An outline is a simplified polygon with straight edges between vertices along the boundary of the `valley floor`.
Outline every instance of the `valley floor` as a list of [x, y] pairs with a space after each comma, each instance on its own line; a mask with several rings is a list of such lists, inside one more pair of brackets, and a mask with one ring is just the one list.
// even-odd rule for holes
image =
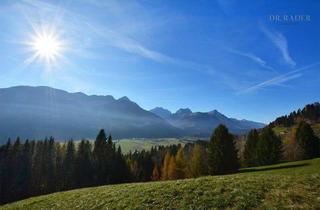
[[311, 160], [294, 162], [262, 167], [243, 169], [238, 174], [219, 176], [210, 176], [193, 179], [189, 179], [173, 181], [154, 182], [113, 185], [81, 189], [41, 196], [28, 199], [0, 207], [0, 209], [100, 209], [320, 209], [320, 158]]

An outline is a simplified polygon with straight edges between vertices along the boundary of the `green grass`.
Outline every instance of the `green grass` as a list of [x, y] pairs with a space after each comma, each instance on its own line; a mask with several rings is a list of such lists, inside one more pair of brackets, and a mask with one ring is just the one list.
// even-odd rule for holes
[[290, 128], [277, 126], [273, 128], [273, 131], [278, 135], [283, 136], [287, 134], [289, 130], [289, 129]]
[[161, 146], [159, 145], [165, 146], [181, 144], [182, 146], [189, 142], [193, 141], [192, 140], [180, 139], [174, 138], [170, 138], [150, 139], [146, 139], [134, 138], [132, 139], [124, 139], [116, 140], [116, 146], [120, 145], [123, 153], [129, 153], [130, 151], [134, 152], [135, 150], [140, 151], [144, 149], [144, 150], [148, 151], [152, 148], [150, 147]]
[[[287, 135], [291, 130], [292, 127], [287, 127], [277, 126], [273, 128], [273, 130], [276, 134], [281, 136], [283, 137]], [[315, 134], [316, 135], [319, 137], [320, 137], [320, 123], [313, 123], [312, 125], [311, 123], [311, 127], [312, 127]], [[297, 126], [296, 124], [295, 126]]]
[[311, 160], [294, 162], [261, 167], [242, 169], [240, 173], [222, 176], [210, 176], [193, 179], [170, 181], [113, 185], [91, 188], [81, 189], [36, 197], [10, 204], [1, 207], [1, 209], [114, 209], [320, 209], [320, 158]]

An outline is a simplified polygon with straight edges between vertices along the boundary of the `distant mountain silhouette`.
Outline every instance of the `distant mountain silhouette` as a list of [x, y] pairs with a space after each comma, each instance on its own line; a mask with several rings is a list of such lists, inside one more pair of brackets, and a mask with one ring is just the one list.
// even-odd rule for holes
[[6, 141], [9, 137], [14, 139], [19, 136], [23, 139], [41, 139], [52, 136], [59, 140], [88, 138], [90, 139], [95, 138], [98, 131], [102, 128], [111, 133], [114, 138], [151, 138], [192, 136], [207, 137], [211, 134], [214, 127], [221, 123], [225, 124], [232, 132], [237, 133], [245, 132], [253, 128], [259, 128], [264, 126], [263, 124], [244, 120], [239, 120], [228, 118], [215, 110], [207, 113], [197, 112], [193, 113], [190, 109], [179, 109], [175, 114], [165, 109], [158, 107], [150, 111], [146, 111], [126, 97], [116, 99], [109, 95], [105, 96], [91, 95], [90, 96], [80, 92], [75, 93], [71, 93], [61, 90], [43, 86], [36, 87], [24, 86], [18, 86], [9, 88], [0, 88], [0, 143]]
[[0, 138], [1, 142], [6, 141], [9, 137], [14, 138], [18, 136], [22, 138], [36, 139], [53, 136], [59, 140], [63, 140], [72, 138], [76, 139], [85, 138], [95, 138], [99, 129], [104, 128], [106, 132], [110, 132], [114, 138], [138, 137], [176, 137], [184, 134], [180, 129], [173, 126], [160, 117], [143, 109], [126, 97], [123, 97], [117, 100], [110, 96], [87, 95], [82, 93], [69, 93], [65, 91], [48, 87], [42, 87], [18, 86], [10, 88], [0, 88]]
[[155, 114], [158, 116], [163, 117], [161, 118], [166, 119], [172, 115], [172, 113], [168, 110], [161, 107], [157, 107], [155, 108], [150, 110], [150, 112], [154, 113]]
[[159, 113], [166, 111], [166, 110], [162, 108], [158, 108], [154, 111], [156, 109], [149, 110], [152, 112], [163, 118], [167, 121], [174, 126], [184, 130], [185, 135], [205, 137], [210, 136], [214, 128], [218, 126], [219, 124], [223, 124], [227, 126], [230, 131], [237, 134], [246, 132], [254, 128], [261, 128], [265, 126], [263, 123], [261, 123], [245, 120], [238, 120], [233, 118], [229, 118], [219, 112], [215, 110], [208, 112], [192, 112], [189, 108], [179, 109], [177, 112], [170, 115], [165, 115], [165, 117]]

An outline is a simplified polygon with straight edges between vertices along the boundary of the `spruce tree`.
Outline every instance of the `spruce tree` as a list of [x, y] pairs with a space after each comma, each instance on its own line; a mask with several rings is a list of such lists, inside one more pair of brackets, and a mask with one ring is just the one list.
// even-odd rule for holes
[[257, 144], [257, 157], [259, 165], [264, 165], [273, 164], [279, 162], [282, 157], [282, 142], [280, 138], [274, 132], [270, 126], [268, 126], [262, 130], [260, 137], [259, 135], [259, 140]]
[[108, 161], [107, 151], [109, 147], [111, 146], [107, 147], [107, 138], [104, 129], [101, 129], [95, 140], [94, 145], [93, 155], [94, 161], [95, 176], [96, 184], [99, 185], [105, 184], [109, 182], [109, 175], [107, 169], [108, 169], [108, 165], [107, 161]]
[[75, 151], [75, 146], [73, 140], [71, 140], [67, 142], [67, 147], [66, 152], [63, 163], [64, 177], [64, 189], [71, 189], [74, 187], [75, 177], [75, 160], [76, 156]]
[[307, 123], [303, 121], [299, 123], [296, 133], [296, 141], [300, 148], [302, 153], [301, 155], [301, 159], [308, 159], [316, 157], [319, 155], [319, 139], [315, 136], [313, 131], [310, 125]]
[[210, 139], [208, 155], [208, 157], [209, 173], [213, 175], [214, 174], [221, 174], [234, 172], [238, 170], [239, 166], [239, 164], [237, 154], [234, 143], [234, 137], [229, 133], [227, 128], [223, 125], [219, 125], [215, 130]]
[[248, 167], [255, 166], [258, 164], [257, 155], [257, 144], [259, 140], [259, 135], [256, 129], [253, 129], [248, 133], [245, 145], [244, 154], [244, 165]]
[[93, 175], [92, 154], [92, 150], [90, 142], [86, 140], [81, 140], [81, 141], [78, 146], [76, 158], [75, 163], [75, 178], [76, 186], [79, 187], [85, 187], [90, 186], [94, 183], [92, 183], [93, 179]]

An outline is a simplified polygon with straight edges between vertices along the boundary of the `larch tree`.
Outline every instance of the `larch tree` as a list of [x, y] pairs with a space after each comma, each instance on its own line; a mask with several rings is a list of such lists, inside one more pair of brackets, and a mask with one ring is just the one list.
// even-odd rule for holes
[[171, 154], [168, 152], [166, 152], [164, 157], [161, 173], [161, 180], [166, 180], [170, 177], [168, 177], [168, 172], [171, 158]]
[[181, 179], [185, 178], [186, 174], [186, 162], [183, 148], [181, 147], [180, 147], [177, 152], [176, 157], [175, 155], [176, 172], [176, 179]]
[[207, 167], [207, 161], [205, 155], [205, 150], [199, 144], [195, 144], [192, 150], [191, 157], [188, 166], [188, 177], [194, 177], [192, 178], [198, 177], [204, 175], [206, 175], [208, 170]]

